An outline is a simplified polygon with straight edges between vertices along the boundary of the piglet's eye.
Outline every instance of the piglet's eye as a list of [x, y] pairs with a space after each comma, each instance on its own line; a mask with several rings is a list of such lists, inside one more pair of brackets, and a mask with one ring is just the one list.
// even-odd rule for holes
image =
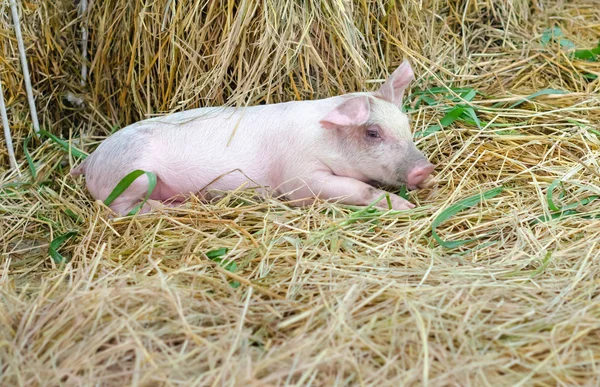
[[367, 130], [367, 136], [371, 138], [380, 138], [380, 135], [377, 130]]

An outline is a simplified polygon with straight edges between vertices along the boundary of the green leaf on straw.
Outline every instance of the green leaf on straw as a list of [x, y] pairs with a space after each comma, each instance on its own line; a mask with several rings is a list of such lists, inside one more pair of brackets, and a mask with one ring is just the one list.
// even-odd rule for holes
[[435, 133], [441, 130], [443, 128], [439, 125], [434, 125], [430, 126], [426, 129], [422, 131], [415, 134], [418, 137], [426, 137], [431, 134]]
[[206, 255], [209, 259], [213, 260], [222, 256], [226, 254], [228, 250], [227, 248], [221, 248], [213, 250], [212, 250], [206, 253]]
[[531, 278], [535, 277], [545, 271], [549, 264], [552, 256], [552, 252], [548, 251], [545, 255], [544, 257], [541, 261], [541, 265], [531, 273]]
[[148, 191], [143, 201], [138, 204], [135, 208], [130, 211], [128, 215], [133, 215], [139, 211], [139, 210], [146, 202], [155, 188], [157, 183], [157, 178], [155, 174], [151, 172], [147, 172], [142, 170], [134, 170], [123, 178], [117, 185], [106, 199], [105, 198], [104, 204], [108, 206], [119, 196], [139, 177], [144, 174], [148, 177]]
[[84, 152], [71, 145], [70, 143], [59, 138], [53, 134], [44, 130], [40, 129], [39, 133], [44, 136], [49, 138], [55, 143], [65, 150], [66, 152], [70, 153], [75, 157], [84, 159], [88, 157]]
[[37, 178], [37, 172], [33, 161], [28, 150], [28, 144], [31, 138], [31, 136], [27, 136], [24, 141], [23, 148], [27, 163], [31, 173], [32, 177], [32, 181], [35, 181]]
[[[563, 188], [559, 197], [564, 196], [565, 192], [562, 181], [558, 179], [552, 182], [549, 186], [546, 193], [546, 197], [548, 208], [552, 213], [548, 215], [543, 215], [536, 218], [531, 221], [531, 225], [539, 223], [561, 218], [565, 218], [574, 215], [584, 215], [579, 211], [574, 209], [578, 207], [584, 206], [596, 200], [600, 199], [600, 195], [591, 195], [573, 203], [562, 206], [555, 203], [553, 197], [554, 191], [559, 184]], [[596, 215], [587, 215], [581, 217], [585, 219], [598, 219], [600, 216]], [[593, 192], [593, 188], [585, 186], [580, 186]]]
[[472, 101], [475, 96], [476, 96], [477, 92], [475, 89], [470, 89], [469, 91], [465, 93], [461, 93], [461, 98], [466, 101], [468, 102]]
[[547, 203], [548, 207], [550, 210], [555, 212], [560, 211], [560, 207], [559, 207], [554, 203], [553, 198], [552, 199], [554, 189], [560, 184], [562, 185], [562, 180], [558, 179], [552, 182], [549, 186], [546, 193]]
[[425, 137], [431, 134], [439, 131], [443, 128], [450, 125], [456, 121], [466, 110], [467, 106], [463, 105], [457, 105], [445, 114], [440, 121], [440, 125], [433, 125], [429, 127], [425, 130], [420, 133], [420, 137]]
[[403, 185], [403, 186], [400, 187], [398, 194], [398, 196], [402, 197], [404, 199], [408, 200], [408, 192], [407, 187]]
[[51, 257], [56, 264], [62, 263], [66, 261], [64, 257], [57, 251], [63, 243], [67, 240], [78, 234], [73, 231], [63, 234], [58, 236], [53, 240], [51, 242], [49, 246], [49, 250], [48, 252]]
[[472, 119], [476, 126], [480, 129], [482, 129], [481, 121], [479, 119], [476, 114], [475, 110], [471, 107], [466, 107], [464, 113], [466, 115]]
[[412, 96], [431, 94], [431, 95], [438, 94], [449, 94], [448, 90], [452, 90], [454, 92], [458, 94], [471, 92], [474, 89], [470, 88], [455, 88], [437, 87], [433, 87], [425, 90], [416, 91], [412, 93]]
[[457, 105], [448, 112], [445, 115], [440, 121], [441, 127], [445, 127], [450, 125], [455, 121], [462, 115], [466, 108], [466, 106], [462, 105]]
[[574, 49], [576, 46], [573, 42], [568, 39], [564, 38], [562, 38], [558, 41], [562, 48], [563, 47], [567, 49]]
[[563, 37], [564, 35], [562, 31], [559, 27], [555, 26], [555, 27], [547, 29], [543, 32], [541, 40], [542, 45], [546, 45], [552, 40], [556, 40], [556, 38], [559, 38], [558, 41], [561, 46], [568, 49], [572, 49], [575, 48], [575, 44], [568, 39]]
[[425, 95], [424, 95], [419, 98], [421, 99], [425, 102], [430, 106], [433, 106], [438, 104], [438, 102], [434, 99]]
[[600, 137], [600, 131], [590, 128], [586, 129], [591, 133], [599, 137]]
[[[221, 248], [213, 250], [206, 253], [206, 256], [210, 259], [220, 264], [226, 270], [230, 272], [236, 272], [238, 267], [235, 261], [231, 261], [224, 265], [222, 264], [227, 262], [227, 260], [221, 257], [227, 253], [228, 249], [226, 248]], [[230, 283], [234, 288], [238, 286], [234, 286]]]
[[[558, 39], [560, 46], [565, 48], [569, 50], [576, 48], [576, 45], [571, 41], [563, 37], [564, 35], [559, 27], [556, 26], [550, 29], [546, 29], [542, 35], [541, 41], [542, 45], [546, 45], [552, 40]], [[580, 49], [575, 51], [571, 54], [573, 58], [583, 60], [596, 61], [596, 57], [600, 55], [600, 42], [598, 46], [590, 49]], [[586, 75], [592, 75], [591, 73]]]
[[597, 47], [590, 49], [584, 49], [575, 51], [573, 55], [576, 59], [587, 60], [596, 61], [596, 56], [600, 56], [600, 42]]
[[508, 107], [510, 108], [507, 109], [511, 109], [522, 104], [523, 103], [531, 100], [543, 95], [564, 94], [568, 93], [567, 92], [562, 90], [547, 88], [548, 89], [543, 89], [530, 95], [519, 101]]
[[[425, 90], [413, 92], [406, 100], [411, 100], [416, 97], [415, 104], [415, 108], [418, 109], [422, 101], [426, 103], [430, 106], [435, 106], [440, 104], [440, 101], [430, 97], [430, 95], [447, 94], [441, 98], [447, 98], [451, 101], [455, 101], [460, 102], [462, 100], [469, 102], [476, 96], [477, 92], [474, 88], [455, 88], [436, 87]], [[450, 90], [461, 97], [457, 98], [450, 94]]]
[[[562, 182], [559, 178], [550, 184], [547, 190], [546, 196], [547, 200], [548, 207], [551, 211], [555, 212], [562, 211], [568, 211], [572, 210], [577, 207], [586, 205], [595, 200], [600, 199], [600, 195], [591, 195], [583, 199], [570, 204], [564, 206], [560, 206], [553, 202], [553, 192], [556, 187], [560, 184], [562, 188]], [[581, 188], [585, 188], [593, 192], [593, 188], [584, 186]], [[564, 194], [564, 187], [563, 192]]]
[[553, 28], [549, 28], [545, 30], [544, 31], [541, 38], [541, 42], [543, 45], [547, 45], [552, 39], [556, 37], [560, 37], [564, 36], [561, 29], [559, 27], [555, 26]]
[[503, 191], [503, 187], [498, 187], [480, 194], [475, 195], [460, 201], [452, 205], [443, 211], [432, 223], [432, 235], [437, 242], [443, 247], [450, 249], [455, 248], [461, 245], [477, 240], [478, 238], [465, 240], [451, 241], [445, 241], [440, 238], [435, 229], [441, 224], [459, 212], [463, 210], [474, 206], [481, 202], [481, 201], [490, 199], [498, 195]]

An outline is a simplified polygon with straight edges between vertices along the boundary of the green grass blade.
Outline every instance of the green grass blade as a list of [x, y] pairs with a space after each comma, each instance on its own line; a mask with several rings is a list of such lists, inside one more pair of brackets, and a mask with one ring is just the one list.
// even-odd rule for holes
[[403, 186], [400, 187], [398, 194], [398, 196], [402, 197], [404, 199], [408, 200], [408, 192], [407, 187], [403, 185]]
[[547, 88], [546, 88], [532, 94], [519, 101], [508, 107], [508, 109], [511, 109], [522, 104], [526, 102], [534, 99], [540, 96], [545, 95], [562, 94], [566, 94], [567, 92], [562, 90]]
[[562, 210], [565, 211], [571, 210], [577, 207], [584, 206], [596, 200], [600, 199], [600, 195], [592, 195], [585, 198], [574, 203], [569, 204], [562, 207]]
[[384, 211], [374, 207], [376, 204], [385, 198], [389, 210], [393, 209], [392, 208], [391, 201], [387, 193], [374, 200], [372, 203], [365, 207], [360, 208], [359, 210], [352, 213], [349, 218], [340, 222], [335, 226], [331, 227], [325, 231], [326, 233], [339, 227], [344, 227], [359, 221], [370, 220], [378, 219]]
[[63, 234], [58, 236], [50, 243], [48, 252], [51, 257], [56, 264], [64, 263], [66, 261], [64, 257], [57, 251], [63, 243], [67, 240], [78, 234], [73, 231]]
[[[415, 109], [419, 109], [420, 105], [421, 107], [421, 102], [424, 101], [429, 106], [435, 106], [439, 104], [439, 102], [433, 98], [430, 97], [426, 95], [422, 95], [418, 96], [415, 102]], [[405, 104], [404, 109], [406, 111], [408, 111], [410, 106]]]
[[[562, 188], [562, 182], [560, 179], [556, 179], [549, 185], [546, 194], [546, 198], [548, 207], [551, 211], [556, 212], [562, 211], [563, 212], [571, 211], [575, 208], [586, 205], [598, 199], [600, 199], [600, 195], [591, 195], [573, 203], [564, 206], [560, 206], [555, 203], [553, 199], [553, 193], [555, 189], [560, 183]], [[587, 189], [593, 192], [593, 190], [591, 187], [583, 186], [581, 188]], [[564, 187], [562, 192], [565, 192]]]
[[430, 106], [433, 106], [438, 104], [438, 102], [434, 99], [425, 95], [421, 96], [422, 97], [420, 98]]
[[[356, 211], [353, 211], [348, 218], [326, 229], [321, 235], [326, 235], [333, 231], [350, 225], [360, 221], [372, 222], [377, 223], [379, 219], [386, 211], [386, 210], [374, 207], [381, 201], [385, 199], [388, 206], [388, 210], [393, 210], [389, 193], [385, 193], [376, 199], [367, 206], [363, 207], [355, 207]], [[406, 192], [406, 187], [401, 187], [400, 192]]]
[[600, 137], [600, 131], [595, 130], [590, 128], [586, 129], [591, 133], [599, 137]]
[[[226, 248], [220, 248], [218, 249], [212, 250], [204, 254], [208, 257], [208, 258], [215, 262], [216, 262], [226, 270], [232, 272], [236, 272], [238, 267], [235, 261], [231, 261], [227, 263], [227, 260], [221, 257], [227, 253], [228, 249]], [[235, 288], [235, 287], [239, 286], [239, 284], [236, 286], [231, 285]]]
[[593, 50], [596, 50], [594, 49], [589, 50], [583, 49], [585, 50], [579, 50], [575, 51], [574, 56], [576, 59], [585, 60], [590, 60], [595, 61], [595, 56], [598, 54], [595, 54]]
[[[480, 130], [482, 129], [482, 125], [481, 122], [477, 116], [476, 112], [475, 111], [472, 107], [466, 107], [464, 113], [465, 115], [469, 117], [473, 120], [472, 123], [474, 123]], [[472, 122], [470, 121], [469, 121], [470, 123]]]
[[462, 105], [457, 105], [448, 112], [445, 115], [440, 121], [441, 126], [444, 127], [451, 125], [455, 121], [463, 114], [466, 108], [466, 106]]
[[559, 27], [555, 26], [554, 27], [544, 30], [543, 35], [542, 33], [541, 41], [542, 45], [546, 45], [552, 40], [556, 37], [560, 37], [564, 36], [561, 29]]
[[[584, 215], [579, 211], [574, 209], [578, 207], [584, 206], [596, 200], [600, 199], [600, 195], [591, 195], [575, 202], [562, 206], [555, 203], [553, 197], [554, 191], [559, 184], [562, 189], [560, 197], [564, 196], [565, 192], [563, 187], [563, 182], [559, 179], [555, 179], [548, 187], [546, 194], [547, 206], [552, 213], [548, 215], [543, 215], [536, 218], [531, 221], [532, 226], [538, 223], [562, 218], [566, 218], [575, 215]], [[585, 219], [598, 219], [600, 216], [592, 215], [580, 216]], [[593, 188], [585, 186], [579, 186], [582, 188], [587, 189], [593, 192]]]
[[547, 45], [550, 41], [558, 39], [559, 44], [563, 47], [568, 49], [572, 49], [576, 47], [574, 43], [568, 39], [564, 37], [562, 30], [557, 26], [547, 29], [543, 32], [541, 40], [542, 45]]
[[137, 213], [147, 201], [150, 197], [157, 184], [157, 178], [155, 174], [151, 172], [144, 172], [147, 176], [149, 181], [148, 190], [146, 195], [144, 199], [133, 209], [127, 214], [129, 215], [133, 215]]
[[49, 138], [52, 141], [58, 145], [64, 150], [69, 153], [70, 153], [75, 157], [85, 159], [88, 155], [84, 153], [84, 152], [73, 146], [70, 143], [59, 138], [53, 134], [46, 131], [42, 129], [40, 129], [39, 133], [44, 136]]
[[560, 184], [562, 183], [560, 179], [555, 179], [549, 186], [546, 193], [547, 204], [549, 209], [554, 212], [560, 211], [560, 207], [555, 204], [553, 200], [553, 192], [556, 187]]
[[[550, 28], [545, 30], [542, 36], [541, 41], [542, 45], [547, 45], [550, 41], [554, 40], [559, 42], [560, 46], [569, 50], [577, 47], [573, 42], [568, 39], [564, 38], [564, 35], [562, 31], [559, 27], [555, 26], [556, 27]], [[596, 56], [600, 56], [600, 42], [597, 47], [590, 49], [582, 49], [574, 51], [571, 55], [576, 59], [585, 60], [596, 61]]]
[[565, 218], [570, 216], [579, 214], [579, 212], [574, 210], [570, 210], [568, 211], [564, 211], [556, 213], [553, 213], [549, 215], [543, 215], [536, 218], [531, 221], [531, 225], [536, 225], [534, 224], [542, 223], [560, 218]]
[[473, 100], [477, 93], [478, 92], [474, 89], [470, 89], [468, 92], [460, 94], [462, 99], [467, 102], [469, 102]]
[[[438, 124], [430, 126], [421, 132], [415, 135], [419, 137], [424, 137], [437, 132], [450, 125], [461, 118], [461, 116], [465, 115], [472, 118], [474, 123], [481, 128], [481, 123], [473, 108], [463, 104], [458, 104], [446, 112], [446, 114], [440, 119], [439, 126]], [[420, 105], [421, 99], [431, 106], [438, 105], [439, 102], [426, 96], [425, 94], [432, 94], [430, 95], [446, 93], [446, 98], [453, 97], [448, 100], [459, 102], [463, 100], [467, 102], [472, 101], [478, 92], [472, 88], [449, 88], [454, 92], [460, 96], [460, 98], [456, 98], [448, 93], [448, 89], [438, 87], [416, 92], [411, 96], [419, 96], [417, 99], [417, 105]]]
[[549, 264], [552, 256], [552, 252], [548, 251], [545, 255], [543, 259], [541, 260], [540, 265], [537, 269], [533, 270], [531, 274], [531, 278], [535, 277], [545, 271]]
[[37, 178], [37, 172], [33, 161], [28, 150], [28, 144], [31, 138], [31, 136], [27, 136], [29, 137], [26, 137], [23, 144], [23, 148], [27, 163], [32, 177], [32, 181], [35, 181]]
[[137, 205], [134, 209], [130, 211], [128, 215], [133, 215], [139, 211], [139, 210], [148, 199], [155, 188], [157, 183], [157, 179], [155, 174], [151, 172], [147, 172], [142, 170], [134, 170], [123, 178], [117, 185], [105, 200], [104, 204], [108, 206], [118, 197], [138, 178], [144, 174], [148, 177], [149, 184], [148, 185], [148, 191], [143, 201]]
[[1, 186], [0, 185], [0, 190], [6, 190], [11, 189], [16, 190], [24, 186], [28, 186], [32, 183], [24, 182], [13, 182], [5, 184]]
[[425, 90], [419, 90], [412, 93], [411, 97], [414, 96], [432, 94], [430, 95], [441, 94], [449, 94], [449, 93], [448, 89], [458, 94], [467, 93], [469, 93], [474, 89], [470, 88], [455, 88], [437, 87], [433, 87]]
[[104, 204], [108, 206], [119, 196], [139, 177], [146, 172], [142, 170], [134, 170], [123, 178], [117, 185], [105, 200]]
[[441, 130], [445, 127], [450, 125], [456, 121], [465, 111], [467, 107], [464, 105], [457, 105], [445, 114], [440, 120], [440, 124], [433, 125], [429, 127], [423, 131], [415, 135], [421, 137], [425, 137], [429, 135], [437, 132]]
[[220, 249], [212, 250], [206, 253], [206, 255], [209, 259], [214, 260], [212, 259], [218, 258], [226, 254], [228, 250], [227, 248], [218, 248]]
[[574, 49], [576, 46], [573, 42], [568, 39], [564, 38], [560, 38], [559, 41], [560, 46], [565, 48], [568, 49]]
[[428, 128], [420, 132], [416, 133], [415, 134], [416, 137], [426, 137], [441, 130], [442, 128], [441, 126], [436, 124], [436, 125], [429, 126]]
[[584, 49], [575, 51], [573, 55], [576, 59], [596, 61], [596, 56], [600, 56], [600, 42], [597, 47], [590, 49]]
[[481, 201], [490, 199], [498, 195], [503, 191], [503, 187], [497, 187], [481, 194], [475, 195], [460, 201], [452, 205], [443, 211], [432, 223], [432, 235], [437, 242], [443, 247], [450, 249], [455, 248], [461, 245], [474, 241], [475, 239], [452, 241], [445, 241], [436, 233], [436, 228], [444, 222], [463, 210], [474, 206], [481, 202]]

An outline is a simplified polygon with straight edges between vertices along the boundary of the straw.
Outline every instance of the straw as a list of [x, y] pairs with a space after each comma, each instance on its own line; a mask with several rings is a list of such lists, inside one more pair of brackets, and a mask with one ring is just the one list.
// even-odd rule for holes
[[[88, 3], [87, 11], [72, 1], [22, 2], [21, 24], [44, 141], [30, 135], [28, 100], [9, 15], [0, 14], [0, 58], [5, 101], [10, 110], [16, 161], [23, 166], [20, 179], [8, 167], [8, 154], [0, 147], [0, 385], [213, 386], [511, 386], [600, 385], [600, 108], [600, 63], [595, 52], [600, 40], [600, 15], [596, 1], [455, 0], [345, 1], [118, 0]], [[393, 212], [320, 201], [300, 209], [276, 194], [263, 198], [248, 186], [207, 203], [195, 197], [175, 209], [150, 200], [153, 213], [118, 217], [88, 193], [86, 178], [68, 174], [109, 135], [143, 118], [206, 106], [241, 106], [325, 98], [343, 93], [375, 90], [404, 59], [411, 61], [416, 76], [404, 99], [417, 146], [436, 166], [431, 187], [417, 191], [395, 190], [417, 206], [409, 211]], [[88, 60], [83, 59], [82, 29], [88, 18]], [[82, 86], [82, 59], [87, 65], [87, 82]], [[160, 150], [143, 148], [146, 158]]]

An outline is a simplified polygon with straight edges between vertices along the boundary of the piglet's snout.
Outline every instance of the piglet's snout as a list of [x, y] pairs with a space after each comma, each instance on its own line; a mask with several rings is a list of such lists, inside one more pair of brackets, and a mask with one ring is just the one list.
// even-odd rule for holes
[[418, 187], [424, 183], [429, 176], [434, 170], [434, 166], [427, 161], [423, 161], [414, 166], [409, 172], [407, 178], [407, 184], [410, 188], [414, 188]]

